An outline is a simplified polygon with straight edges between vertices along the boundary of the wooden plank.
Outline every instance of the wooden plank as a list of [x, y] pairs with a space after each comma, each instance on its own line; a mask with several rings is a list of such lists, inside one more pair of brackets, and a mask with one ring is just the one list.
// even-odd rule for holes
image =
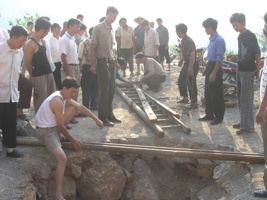
[[134, 88], [135, 88], [137, 93], [138, 93], [139, 98], [142, 103], [143, 108], [148, 118], [151, 122], [155, 122], [157, 121], [157, 117], [153, 110], [152, 109], [150, 105], [142, 91], [137, 85], [133, 84]]
[[172, 115], [173, 115], [179, 119], [180, 117], [180, 115], [167, 106], [162, 103], [156, 99], [146, 93], [145, 92], [145, 96], [152, 100], [153, 101], [165, 110]]
[[125, 93], [120, 90], [120, 88], [116, 87], [117, 92], [120, 94], [120, 95], [126, 102], [141, 118], [155, 133], [157, 135], [160, 137], [164, 137], [165, 133], [161, 128], [160, 126], [155, 123], [152, 123], [149, 119], [145, 112], [138, 106], [137, 106], [133, 100], [128, 97]]

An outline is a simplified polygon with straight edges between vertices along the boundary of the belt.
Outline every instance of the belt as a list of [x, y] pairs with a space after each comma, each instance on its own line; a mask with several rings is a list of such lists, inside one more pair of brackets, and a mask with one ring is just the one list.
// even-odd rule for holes
[[97, 58], [97, 60], [109, 62], [114, 61], [114, 59], [110, 58]]
[[78, 66], [78, 64], [67, 64], [73, 66]]
[[48, 129], [55, 128], [57, 126], [53, 127], [40, 127], [36, 126], [36, 129]]

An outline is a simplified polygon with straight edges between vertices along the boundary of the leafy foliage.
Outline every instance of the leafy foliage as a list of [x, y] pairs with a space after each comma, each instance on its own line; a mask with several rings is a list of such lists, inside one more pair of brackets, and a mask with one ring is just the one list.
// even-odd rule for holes
[[266, 52], [267, 46], [267, 41], [263, 33], [263, 31], [259, 32], [261, 33], [255, 33], [257, 37], [259, 45], [260, 45], [263, 51], [264, 48]]
[[26, 14], [22, 17], [24, 18], [17, 18], [16, 17], [15, 22], [9, 21], [9, 24], [11, 27], [15, 25], [20, 25], [25, 27], [26, 29], [27, 25], [27, 22], [30, 21], [34, 22], [35, 24], [35, 22], [39, 17], [40, 16], [36, 13], [33, 15], [31, 15], [27, 13], [24, 13]]

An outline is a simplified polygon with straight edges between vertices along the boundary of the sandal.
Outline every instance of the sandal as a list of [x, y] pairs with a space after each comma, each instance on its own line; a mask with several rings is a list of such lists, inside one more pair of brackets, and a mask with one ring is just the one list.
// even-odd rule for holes
[[79, 122], [74, 118], [69, 122], [72, 124], [77, 124]]

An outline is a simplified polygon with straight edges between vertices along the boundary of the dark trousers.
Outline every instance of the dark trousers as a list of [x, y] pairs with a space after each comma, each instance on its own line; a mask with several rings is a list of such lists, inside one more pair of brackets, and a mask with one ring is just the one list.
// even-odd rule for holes
[[89, 104], [90, 102], [90, 107], [97, 107], [98, 103], [98, 90], [97, 75], [92, 73], [91, 74], [90, 68], [91, 66], [86, 64], [82, 66], [81, 86], [82, 92], [82, 101], [84, 106], [88, 108], [89, 108]]
[[150, 77], [144, 79], [144, 83], [152, 90], [157, 90], [161, 85], [161, 83], [165, 82], [166, 78], [166, 76], [165, 75], [161, 75], [156, 74], [149, 76]]
[[207, 116], [211, 117], [215, 115], [215, 117], [219, 120], [223, 120], [225, 111], [225, 106], [223, 90], [223, 82], [222, 78], [223, 72], [221, 67], [216, 74], [216, 78], [214, 82], [209, 82], [209, 78], [215, 67], [216, 62], [208, 62], [208, 64], [206, 68], [205, 85], [205, 101], [206, 105], [205, 112]]
[[19, 76], [18, 85], [18, 90], [20, 93], [19, 95], [18, 108], [24, 109], [22, 108], [30, 108], [31, 99], [32, 95], [32, 88], [33, 86], [31, 81], [25, 77], [21, 75]]
[[0, 124], [2, 131], [3, 139], [2, 144], [7, 148], [14, 148], [17, 146], [16, 139], [16, 133], [17, 117], [16, 113], [17, 107], [17, 103], [14, 103], [11, 102], [7, 103], [0, 103]]
[[158, 50], [159, 52], [160, 62], [163, 62], [164, 60], [164, 56], [166, 59], [166, 63], [170, 64], [168, 63], [170, 63], [170, 58], [169, 54], [168, 49], [165, 49], [166, 45], [160, 45]]
[[121, 57], [122, 57], [124, 58], [126, 62], [126, 67], [128, 62], [129, 65], [129, 68], [132, 73], [134, 69], [133, 68], [133, 50], [132, 48], [130, 49], [120, 49]]
[[112, 103], [113, 101], [115, 90], [115, 69], [114, 62], [113, 60], [109, 60], [97, 58], [97, 77], [99, 89], [99, 93], [98, 112], [98, 118], [103, 121], [107, 119], [114, 118]]
[[199, 64], [196, 60], [193, 67], [194, 75], [192, 76], [188, 76], [188, 73], [189, 63], [184, 63], [179, 75], [178, 82], [178, 86], [180, 94], [180, 96], [185, 97], [189, 96], [188, 95], [188, 89], [189, 91], [190, 98], [192, 103], [196, 103], [197, 101], [197, 94], [198, 96], [197, 86], [196, 77], [198, 73], [199, 68]]
[[54, 63], [56, 67], [55, 71], [53, 73], [54, 78], [56, 86], [57, 91], [58, 90], [61, 90], [62, 89], [61, 76], [61, 69], [62, 65], [61, 62], [56, 62], [58, 63]]

